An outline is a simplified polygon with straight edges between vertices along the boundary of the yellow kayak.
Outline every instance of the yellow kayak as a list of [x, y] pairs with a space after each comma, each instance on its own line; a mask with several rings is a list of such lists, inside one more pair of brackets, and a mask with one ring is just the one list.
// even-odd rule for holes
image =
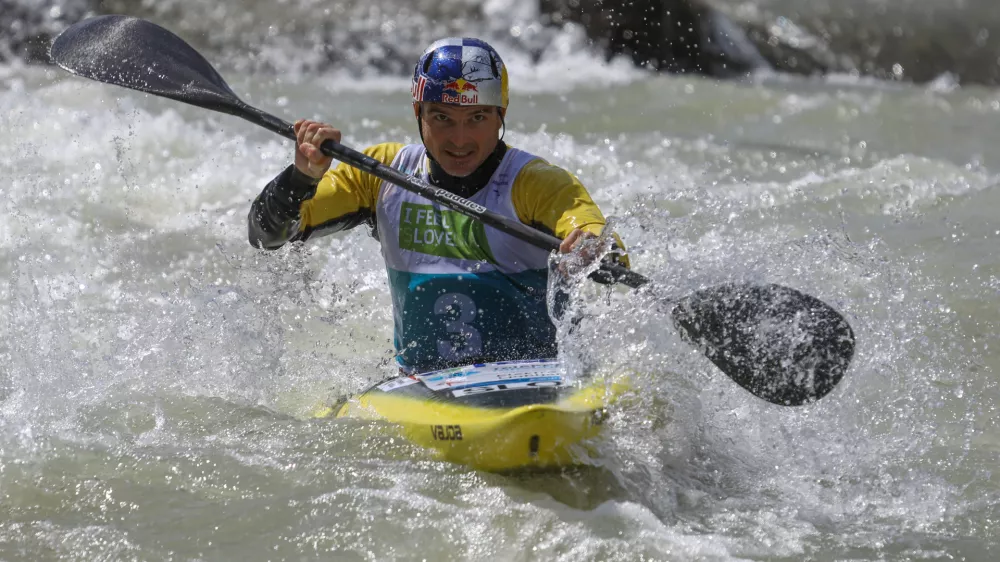
[[315, 413], [315, 417], [343, 417], [384, 420], [398, 425], [403, 436], [413, 443], [436, 452], [440, 459], [487, 471], [503, 471], [527, 468], [557, 468], [578, 464], [588, 457], [584, 442], [599, 434], [608, 406], [629, 387], [625, 381], [611, 382], [595, 380], [582, 384], [568, 375], [563, 364], [556, 360], [529, 360], [472, 365], [417, 375], [396, 377], [378, 384], [343, 404], [324, 408]]

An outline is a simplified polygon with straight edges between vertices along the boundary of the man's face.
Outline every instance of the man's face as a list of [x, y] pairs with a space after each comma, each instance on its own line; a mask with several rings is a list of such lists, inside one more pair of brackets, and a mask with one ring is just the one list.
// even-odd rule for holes
[[460, 177], [467, 176], [480, 166], [496, 147], [502, 122], [497, 107], [481, 105], [473, 106], [459, 106], [436, 103], [423, 103], [422, 112], [419, 104], [414, 103], [414, 112], [420, 115], [420, 126], [422, 130], [424, 143], [428, 151], [449, 175]]

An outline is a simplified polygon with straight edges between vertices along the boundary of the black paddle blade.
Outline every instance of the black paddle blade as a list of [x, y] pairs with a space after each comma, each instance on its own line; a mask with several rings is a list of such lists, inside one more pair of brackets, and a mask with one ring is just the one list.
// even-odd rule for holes
[[695, 292], [675, 305], [672, 311], [673, 321], [682, 334], [699, 347], [711, 361], [737, 383], [755, 395], [774, 404], [794, 406], [814, 402], [829, 393], [843, 377], [854, 354], [855, 340], [852, 329], [843, 317], [822, 301], [789, 288], [777, 285], [727, 284]]
[[54, 40], [49, 53], [54, 63], [74, 74], [102, 82], [125, 87], [180, 101], [213, 110], [239, 115], [244, 105], [209, 62], [183, 40], [171, 32], [153, 23], [137, 18], [118, 15], [104, 15], [81, 21], [69, 27]]

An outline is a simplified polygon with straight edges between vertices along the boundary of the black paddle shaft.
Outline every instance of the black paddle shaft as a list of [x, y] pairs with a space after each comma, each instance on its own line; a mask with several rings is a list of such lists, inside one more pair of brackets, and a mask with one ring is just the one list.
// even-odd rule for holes
[[[778, 405], [798, 405], [812, 402], [828, 394], [844, 375], [854, 353], [854, 334], [846, 320], [825, 303], [795, 290], [777, 285], [726, 284], [698, 291], [679, 301], [668, 300], [676, 327], [728, 376], [758, 397]], [[208, 61], [183, 40], [166, 29], [142, 19], [109, 14], [85, 20], [69, 27], [51, 44], [51, 58], [57, 65], [79, 76], [140, 91], [240, 117], [295, 141], [292, 124], [242, 102]], [[325, 141], [320, 149], [330, 156], [543, 249], [553, 251], [559, 248], [561, 240], [491, 211], [482, 206], [389, 167], [372, 158], [333, 141]], [[601, 264], [602, 282], [619, 282], [635, 288], [649, 283], [647, 278], [613, 263]]]

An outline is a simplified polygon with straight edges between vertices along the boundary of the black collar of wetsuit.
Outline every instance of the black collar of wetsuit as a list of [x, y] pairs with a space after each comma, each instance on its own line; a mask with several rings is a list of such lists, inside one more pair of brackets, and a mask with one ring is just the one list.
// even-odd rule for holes
[[508, 148], [504, 141], [498, 141], [495, 149], [475, 171], [464, 177], [458, 177], [447, 174], [438, 162], [428, 152], [427, 155], [430, 162], [430, 183], [437, 187], [442, 188], [463, 198], [468, 198], [487, 185], [501, 163]]

